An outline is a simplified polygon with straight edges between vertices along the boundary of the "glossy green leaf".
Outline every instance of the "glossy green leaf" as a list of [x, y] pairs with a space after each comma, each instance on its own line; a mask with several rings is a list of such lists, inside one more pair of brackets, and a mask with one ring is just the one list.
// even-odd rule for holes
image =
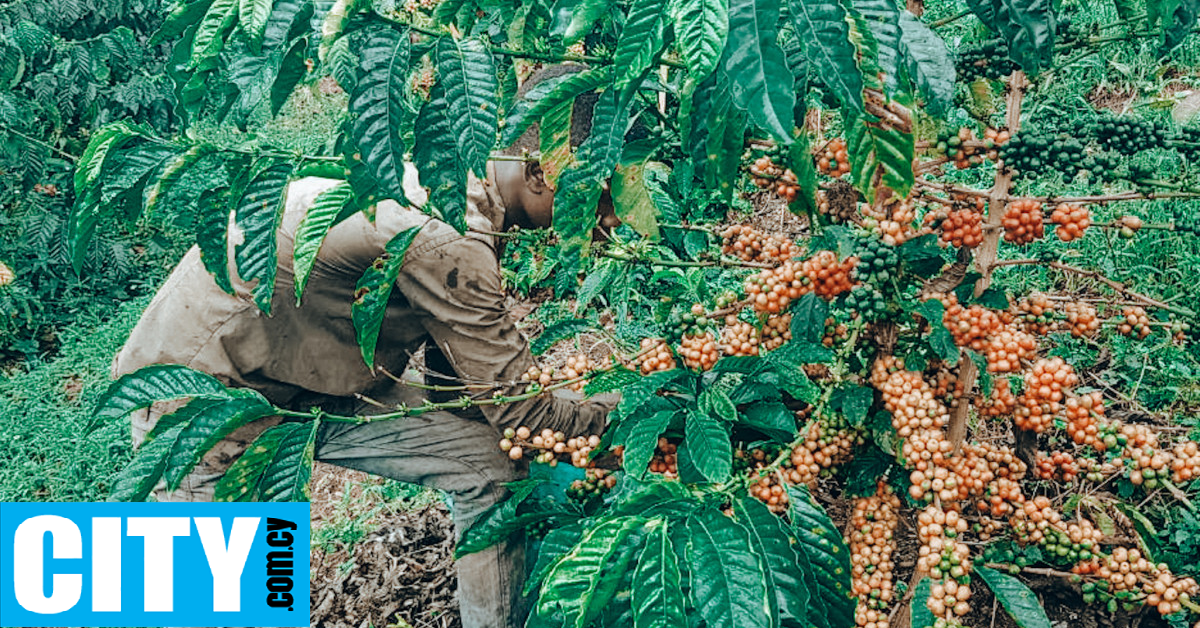
[[711, 506], [694, 513], [687, 521], [687, 561], [690, 574], [691, 599], [709, 628], [767, 628], [778, 624], [777, 606], [767, 578], [767, 566], [764, 558], [755, 552], [747, 529]]
[[572, 162], [573, 154], [570, 138], [571, 121], [573, 109], [573, 101], [564, 101], [544, 114], [539, 124], [539, 146], [540, 150], [539, 163], [546, 181], [551, 187], [556, 187], [560, 175]]
[[813, 292], [809, 292], [801, 297], [792, 308], [793, 316], [790, 329], [793, 338], [811, 343], [820, 343], [825, 333], [825, 323], [828, 318], [828, 304]]
[[530, 621], [580, 628], [586, 625], [589, 612], [602, 606], [608, 600], [602, 599], [605, 593], [611, 594], [604, 581], [620, 577], [621, 573], [614, 573], [613, 559], [622, 543], [634, 529], [644, 524], [646, 520], [639, 517], [622, 517], [601, 523], [586, 532], [578, 544], [558, 560], [547, 575]]
[[206, 14], [214, 0], [195, 0], [177, 5], [167, 16], [159, 28], [151, 37], [148, 42], [148, 46], [153, 46], [176, 39], [192, 26]]
[[199, 144], [191, 147], [186, 151], [180, 154], [165, 166], [162, 172], [148, 189], [145, 199], [145, 213], [152, 216], [160, 203], [173, 186], [202, 158], [215, 152], [215, 148], [207, 144]]
[[445, 37], [438, 41], [435, 57], [439, 80], [445, 92], [451, 129], [463, 167], [480, 178], [486, 178], [485, 166], [497, 138], [498, 112], [496, 69], [491, 53], [483, 42], [477, 38], [457, 39]]
[[900, 19], [901, 11], [897, 8], [895, 0], [854, 0], [853, 7], [861, 16], [875, 43], [877, 65], [884, 75], [885, 85], [889, 94], [894, 93], [898, 84], [902, 41]]
[[633, 579], [632, 600], [634, 621], [633, 628], [677, 628], [686, 625], [685, 613], [686, 601], [681, 586], [681, 577], [676, 552], [666, 531], [667, 522], [659, 521], [654, 524], [639, 557]]
[[200, 252], [202, 262], [218, 286], [229, 295], [234, 293], [229, 273], [228, 242], [229, 219], [231, 214], [229, 188], [225, 186], [201, 192], [196, 204], [196, 242]]
[[628, 419], [632, 424], [628, 437], [624, 439], [625, 452], [622, 460], [623, 466], [630, 475], [640, 479], [646, 472], [655, 452], [659, 438], [669, 425], [677, 412], [673, 410], [665, 410], [646, 416], [635, 416]]
[[[807, 132], [802, 132], [796, 137], [788, 151], [788, 166], [797, 177], [797, 182], [800, 188], [795, 200], [789, 205], [789, 209], [795, 214], [805, 214], [814, 218], [819, 210], [816, 196], [818, 185], [815, 163], [812, 156], [811, 138]], [[802, 97], [797, 103], [803, 103]]]
[[1051, 66], [1053, 58], [1056, 26], [1055, 11], [1052, 0], [997, 0], [1000, 8], [998, 19], [1007, 18], [1007, 27], [1001, 31], [1009, 42], [1010, 55], [1030, 76], [1036, 76], [1039, 71]]
[[455, 554], [456, 558], [483, 550], [507, 538], [520, 527], [516, 522], [518, 508], [522, 506], [546, 480], [537, 478], [527, 479], [507, 484], [510, 495], [503, 501], [494, 504], [484, 511], [468, 529], [457, 543]]
[[147, 182], [152, 175], [158, 172], [171, 160], [181, 153], [175, 146], [146, 142], [130, 141], [119, 149], [110, 151], [107, 160], [106, 173], [99, 182], [100, 188], [99, 202], [110, 212], [121, 209], [120, 201], [124, 201], [126, 206], [122, 212], [126, 219], [132, 220], [139, 216], [142, 211], [144, 193]]
[[121, 419], [133, 411], [148, 407], [157, 402], [192, 397], [208, 397], [229, 398], [230, 394], [227, 388], [212, 376], [180, 365], [151, 365], [125, 375], [113, 382], [98, 400], [92, 420], [94, 424]]
[[309, 24], [314, 14], [314, 3], [310, 0], [273, 0], [273, 6], [264, 27], [262, 46], [265, 50], [274, 51], [301, 40], [308, 42]]
[[466, 192], [468, 177], [466, 165], [461, 161], [452, 126], [448, 113], [450, 106], [441, 82], [432, 87], [430, 100], [421, 107], [414, 126], [415, 141], [413, 152], [413, 159], [419, 172], [421, 185], [429, 189], [429, 195], [425, 211], [435, 211], [436, 215], [462, 233], [466, 231]]
[[260, 50], [265, 27], [272, 10], [273, 0], [240, 0], [238, 10], [240, 28], [248, 35], [252, 48], [256, 53]]
[[352, 16], [358, 12], [361, 4], [365, 0], [336, 0], [331, 4], [319, 0], [319, 5], [313, 16], [314, 23], [319, 23], [319, 33], [318, 59], [323, 63], [327, 62], [331, 48], [335, 42], [343, 36], [344, 31]]
[[857, 51], [851, 41], [846, 10], [835, 0], [788, 0], [788, 14], [798, 37], [804, 46], [805, 55], [814, 68], [821, 68], [821, 75], [843, 106], [853, 111], [863, 111], [863, 75], [856, 62]]
[[569, 19], [563, 32], [563, 44], [569, 46], [583, 39], [593, 28], [595, 23], [608, 13], [613, 0], [577, 0], [569, 14]]
[[358, 76], [349, 104], [350, 117], [349, 137], [357, 153], [385, 194], [403, 204], [407, 204], [403, 183], [405, 148], [400, 131], [407, 107], [404, 101], [408, 88], [406, 81], [410, 60], [410, 37], [408, 32], [387, 28], [381, 28], [372, 32], [363, 45]]
[[300, 423], [283, 423], [266, 430], [255, 439], [230, 467], [217, 483], [214, 489], [214, 501], [223, 502], [243, 502], [262, 501], [262, 488], [265, 470], [269, 467], [286, 452], [280, 446], [282, 441], [296, 430], [301, 429], [306, 424]]
[[706, 387], [701, 391], [698, 402], [700, 410], [715, 418], [719, 418], [728, 421], [735, 421], [738, 416], [737, 410], [726, 390], [716, 385], [711, 385]]
[[786, 144], [792, 142], [793, 110], [796, 97], [792, 76], [778, 42], [778, 27], [780, 4], [771, 0], [729, 0], [729, 35], [724, 67], [729, 76], [733, 100], [739, 108], [748, 112], [752, 122], [770, 134], [779, 142]]
[[564, 340], [575, 337], [585, 332], [594, 330], [595, 326], [591, 321], [580, 319], [564, 319], [545, 328], [533, 341], [530, 346], [530, 351], [535, 355], [540, 355], [551, 348], [556, 344]]
[[693, 456], [693, 460], [701, 474], [711, 482], [721, 482], [729, 478], [732, 467], [732, 447], [730, 441], [729, 424], [721, 420], [691, 409], [687, 415], [685, 427], [685, 439], [689, 450]]
[[865, 122], [861, 117], [855, 117], [848, 125], [846, 140], [852, 168], [851, 175], [856, 188], [869, 198], [873, 198], [873, 183], [877, 167], [882, 171], [882, 183], [900, 195], [906, 195], [916, 181], [911, 162], [915, 157], [915, 140], [913, 134], [892, 129], [882, 128], [879, 124]]
[[931, 114], [936, 116], [944, 114], [953, 103], [956, 70], [953, 59], [944, 41], [917, 18], [907, 11], [901, 11], [898, 16], [902, 35], [900, 43], [903, 59], [909, 76], [925, 100]]
[[688, 70], [689, 78], [697, 82], [704, 80], [716, 67], [723, 54], [729, 31], [729, 0], [670, 0], [669, 11], [674, 24], [676, 39]]
[[160, 480], [166, 465], [166, 459], [178, 435], [184, 429], [181, 424], [162, 433], [155, 440], [144, 443], [134, 454], [132, 459], [113, 479], [113, 488], [106, 500], [112, 502], [137, 502], [144, 501]]
[[522, 594], [528, 596], [544, 581], [545, 577], [560, 558], [577, 545], [583, 534], [582, 524], [575, 523], [551, 530], [542, 540], [538, 548], [536, 561], [527, 578]]
[[1200, 15], [1200, 0], [1174, 0], [1167, 3], [1169, 13], [1164, 20], [1164, 40], [1159, 52], [1162, 56], [1173, 50], [1195, 31], [1197, 20]]
[[285, 191], [294, 168], [290, 163], [276, 162], [258, 166], [234, 204], [234, 221], [241, 234], [242, 242], [234, 247], [234, 257], [238, 274], [245, 283], [257, 281], [252, 290], [254, 301], [260, 310], [269, 315], [274, 291], [277, 268], [276, 250], [277, 246], [277, 232], [283, 212]]
[[298, 305], [324, 239], [337, 220], [354, 201], [355, 197], [351, 185], [343, 182], [327, 189], [318, 196], [307, 210], [295, 232], [293, 248], [293, 261], [295, 292]]
[[830, 624], [834, 626], [853, 626], [856, 604], [851, 583], [850, 552], [840, 532], [826, 513], [813, 499], [807, 487], [803, 485], [788, 486], [790, 526], [797, 539], [796, 548], [799, 556], [808, 562], [808, 569], [814, 583], [810, 590], [814, 599], [820, 599], [825, 606]]
[[308, 486], [311, 476], [317, 436], [319, 432], [320, 421], [315, 419], [311, 421], [284, 424], [278, 427], [290, 428], [282, 433], [276, 453], [263, 470], [258, 487], [261, 501], [308, 501], [309, 495]]
[[806, 584], [795, 549], [792, 545], [789, 532], [780, 518], [771, 512], [765, 504], [756, 498], [743, 496], [734, 501], [734, 512], [738, 520], [749, 532], [756, 552], [765, 558], [775, 593], [778, 610], [785, 623], [793, 625], [812, 625], [811, 595]]
[[1015, 578], [978, 564], [973, 569], [989, 587], [1006, 610], [1020, 628], [1050, 628], [1051, 624], [1044, 609], [1035, 594], [1025, 585]]
[[101, 177], [106, 170], [110, 155], [114, 154], [125, 144], [137, 138], [140, 134], [136, 128], [124, 122], [116, 122], [100, 128], [93, 133], [86, 149], [76, 165], [74, 176], [75, 201], [68, 216], [67, 239], [73, 267], [77, 274], [81, 272], [90, 242], [99, 221], [106, 208], [100, 203]]
[[422, 228], [415, 226], [399, 233], [388, 241], [384, 251], [363, 274], [356, 285], [355, 300], [352, 306], [352, 318], [356, 333], [356, 337], [366, 365], [373, 368], [376, 345], [394, 282], [398, 276], [407, 251], [413, 240]]
[[198, 26], [192, 42], [192, 52], [188, 65], [189, 69], [194, 69], [200, 66], [203, 61], [214, 56], [219, 52], [225, 37], [236, 21], [241, 0], [214, 0]]
[[861, 426], [873, 401], [873, 395], [872, 388], [846, 383], [835, 389], [830, 398], [830, 407], [835, 410], [841, 412], [850, 424], [856, 427]]
[[789, 442], [794, 438], [797, 429], [795, 416], [783, 403], [776, 401], [758, 401], [745, 408], [741, 415], [740, 425], [752, 428], [771, 438], [783, 443]]
[[623, 89], [635, 81], [640, 81], [643, 74], [663, 47], [663, 35], [667, 12], [663, 10], [662, 0], [633, 0], [621, 31], [613, 59], [613, 66], [618, 72], [615, 83], [618, 89]]
[[544, 81], [535, 86], [515, 105], [506, 118], [499, 145], [503, 147], [511, 146], [532, 124], [536, 123], [555, 109], [568, 102], [573, 103], [578, 95], [612, 84], [612, 68], [604, 66]]
[[272, 113], [277, 115], [289, 98], [299, 83], [307, 74], [307, 64], [308, 44], [307, 40], [302, 39], [296, 41], [281, 59], [280, 64], [270, 88], [270, 98]]
[[175, 414], [184, 414], [178, 423], [183, 426], [167, 459], [167, 466], [164, 473], [168, 491], [174, 491], [200, 460], [210, 449], [236, 429], [254, 420], [274, 414], [274, 407], [258, 394], [244, 390], [234, 390], [230, 399], [215, 400], [202, 398], [194, 400]]
[[919, 311], [930, 324], [930, 330], [929, 343], [931, 347], [938, 356], [952, 366], [957, 364], [960, 353], [959, 349], [955, 344], [951, 334], [944, 324], [944, 306], [938, 299], [930, 299], [921, 304]]

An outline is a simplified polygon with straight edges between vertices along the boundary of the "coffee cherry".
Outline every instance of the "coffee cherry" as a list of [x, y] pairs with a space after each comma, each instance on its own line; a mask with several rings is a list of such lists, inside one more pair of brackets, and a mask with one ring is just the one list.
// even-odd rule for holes
[[1151, 334], [1150, 322], [1145, 309], [1137, 306], [1124, 306], [1122, 310], [1123, 321], [1118, 326], [1119, 333], [1129, 336], [1135, 336], [1140, 340]]
[[1065, 395], [1079, 382], [1072, 367], [1059, 357], [1040, 360], [1034, 364], [1033, 368], [1025, 377], [1025, 391], [1019, 398], [1019, 405], [1015, 413], [1014, 422], [1021, 429], [1043, 432], [1051, 426], [1054, 418], [1062, 412]]
[[710, 332], [683, 335], [679, 352], [686, 366], [695, 370], [707, 371], [714, 366], [719, 357], [718, 349], [716, 340]]
[[767, 235], [748, 225], [731, 225], [722, 234], [723, 241], [722, 250], [724, 254], [737, 257], [745, 261], [756, 262], [787, 262], [799, 254], [799, 248], [789, 239], [775, 235]]
[[648, 375], [655, 372], [672, 370], [677, 367], [673, 352], [664, 340], [652, 338], [645, 338], [641, 340], [638, 357], [633, 362], [633, 366], [640, 371], [642, 375]]
[[1065, 243], [1082, 237], [1084, 233], [1090, 224], [1090, 214], [1087, 208], [1080, 205], [1061, 203], [1052, 211], [1051, 222], [1058, 225], [1054, 233]]
[[982, 215], [970, 209], [960, 209], [949, 212], [941, 223], [939, 238], [942, 243], [957, 247], [975, 247], [982, 243]]
[[1072, 336], [1077, 338], [1092, 337], [1100, 330], [1100, 323], [1096, 309], [1087, 302], [1068, 302], [1064, 307], [1064, 314]]
[[849, 161], [846, 142], [841, 138], [834, 138], [827, 143], [824, 149], [817, 153], [817, 168], [821, 173], [837, 179], [850, 172], [851, 168]]
[[868, 628], [886, 628], [889, 622], [887, 610], [895, 598], [893, 575], [895, 567], [893, 555], [897, 547], [895, 535], [899, 522], [900, 500], [886, 483], [880, 481], [873, 496], [855, 499], [851, 516], [850, 531], [846, 538], [851, 554], [853, 592], [857, 595], [859, 601], [856, 611], [856, 625]]
[[731, 314], [732, 321], [727, 322], [725, 327], [721, 331], [720, 349], [724, 355], [732, 356], [736, 355], [747, 356], [759, 355], [759, 334], [755, 326], [747, 322], [739, 321]]
[[1032, 199], [1019, 199], [1011, 203], [1008, 207], [1003, 220], [1005, 230], [1004, 241], [1020, 245], [1029, 243], [1044, 237], [1044, 220], [1042, 203]]

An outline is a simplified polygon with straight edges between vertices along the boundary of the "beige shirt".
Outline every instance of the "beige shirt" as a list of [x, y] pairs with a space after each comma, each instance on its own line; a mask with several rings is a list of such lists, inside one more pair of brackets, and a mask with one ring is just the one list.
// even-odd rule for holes
[[[182, 364], [214, 375], [229, 385], [256, 389], [277, 405], [285, 406], [306, 392], [347, 398], [392, 383], [386, 376], [372, 372], [363, 361], [350, 315], [357, 280], [395, 234], [416, 225], [423, 226], [407, 252], [386, 310], [377, 346], [376, 363], [399, 375], [412, 355], [426, 342], [436, 343], [461, 378], [471, 382], [502, 382], [505, 395], [521, 391], [523, 386], [516, 383], [533, 362], [527, 343], [506, 311], [500, 271], [492, 238], [475, 232], [462, 235], [446, 223], [391, 201], [379, 203], [374, 223], [360, 213], [331, 228], [319, 252], [299, 307], [294, 297], [293, 238], [305, 211], [319, 194], [339, 182], [330, 179], [306, 178], [290, 183], [278, 238], [278, 270], [270, 317], [253, 305], [250, 285], [240, 280], [230, 262], [235, 294], [224, 293], [204, 267], [197, 248], [189, 251], [151, 302], [113, 365], [117, 376], [154, 363]], [[524, 425], [538, 429], [546, 427], [577, 435], [597, 432], [610, 405], [543, 396], [519, 402], [481, 408], [486, 419], [499, 429]], [[468, 224], [475, 229], [500, 230], [505, 208], [494, 187], [472, 177], [468, 189]], [[410, 165], [406, 171], [405, 188], [410, 201], [421, 206], [427, 197]], [[239, 234], [231, 233], [231, 252]]]

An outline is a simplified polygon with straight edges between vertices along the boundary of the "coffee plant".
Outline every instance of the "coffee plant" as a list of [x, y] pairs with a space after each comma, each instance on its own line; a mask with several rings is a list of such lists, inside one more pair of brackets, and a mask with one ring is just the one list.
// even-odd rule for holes
[[[243, 423], [274, 414], [287, 419], [261, 436], [219, 484], [219, 499], [303, 500], [320, 423], [377, 420], [526, 399], [566, 387], [622, 394], [604, 434], [497, 433], [497, 447], [514, 459], [587, 468], [563, 496], [534, 479], [523, 481], [460, 540], [460, 555], [520, 533], [542, 539], [526, 593], [535, 597], [529, 626], [955, 626], [967, 623], [985, 586], [1023, 628], [1050, 626], [1035, 596], [1014, 574], [1055, 576], [1114, 613], [1148, 607], [1180, 626], [1197, 619], [1195, 567], [1168, 557], [1136, 503], [1160, 493], [1192, 510], [1200, 459], [1186, 435], [1106, 412], [1122, 391], [1094, 388], [1072, 364], [1067, 342], [1192, 341], [1194, 312], [1043, 252], [1011, 258], [1053, 233], [1062, 242], [1190, 229], [1188, 220], [1152, 225], [1130, 215], [1107, 223], [1090, 208], [1127, 201], [1199, 196], [1192, 132], [1164, 121], [1106, 114], [1059, 122], [1020, 115], [1025, 96], [1077, 52], [1132, 39], [1167, 55], [1193, 30], [1199, 8], [1191, 1], [1118, 2], [1120, 37], [1073, 29], [1049, 0], [972, 0], [960, 19], [977, 20], [991, 35], [956, 58], [933, 26], [890, 0], [670, 0], [475, 1], [400, 4], [381, 0], [194, 0], [177, 5], [152, 40], [171, 43], [177, 106], [188, 122], [244, 127], [253, 114], [274, 115], [301, 81], [328, 74], [349, 94], [345, 122], [323, 150], [304, 154], [264, 144], [220, 144], [160, 135], [132, 121], [116, 121], [94, 132], [74, 177], [75, 201], [69, 223], [74, 267], [86, 273], [86, 246], [102, 219], [150, 211], [167, 196], [196, 204], [196, 242], [216, 283], [232, 293], [230, 269], [254, 285], [252, 299], [264, 313], [302, 293], [322, 240], [333, 224], [388, 198], [404, 203], [403, 163], [413, 161], [430, 196], [423, 210], [466, 232], [466, 184], [483, 171], [492, 155], [538, 123], [541, 165], [557, 191], [552, 234], [503, 234], [505, 274], [518, 290], [551, 289], [564, 314], [532, 342], [535, 355], [585, 334], [617, 349], [603, 362], [585, 354], [531, 368], [514, 395], [449, 384], [438, 388], [459, 398], [358, 417], [275, 406], [259, 395], [181, 366], [155, 365], [117, 380], [99, 403], [96, 420], [115, 420], [163, 399], [190, 400], [159, 424], [118, 479], [113, 499], [144, 500], [161, 478], [173, 489], [212, 445]], [[344, 181], [318, 197], [298, 228], [294, 257], [296, 294], [275, 293], [275, 235], [288, 182], [311, 174]], [[386, 303], [413, 232], [405, 231], [363, 276], [350, 311], [369, 368]], [[1089, 280], [1104, 290], [1096, 300], [1012, 294], [991, 282], [999, 270], [1020, 265]], [[745, 193], [772, 196], [805, 219], [799, 233], [748, 224], [715, 226]], [[545, 81], [517, 99], [517, 81], [540, 63], [575, 62], [582, 71]], [[622, 226], [594, 244], [595, 209], [608, 179]], [[582, 96], [596, 99], [590, 135], [576, 148], [568, 140], [574, 101]], [[951, 114], [983, 93], [1002, 94], [1002, 109], [951, 124]], [[912, 536], [918, 546], [909, 583], [898, 579], [899, 535]], [[837, 487], [851, 512], [844, 530], [825, 512]], [[1089, 187], [1091, 194], [1033, 194], [1033, 182]], [[1101, 501], [1094, 494], [1109, 485], [1125, 498]], [[226, 259], [231, 221], [242, 238]]]

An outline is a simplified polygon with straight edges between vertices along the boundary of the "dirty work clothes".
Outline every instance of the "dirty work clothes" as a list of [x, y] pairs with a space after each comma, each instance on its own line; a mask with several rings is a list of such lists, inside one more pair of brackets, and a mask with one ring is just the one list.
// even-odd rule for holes
[[[270, 316], [261, 313], [252, 302], [249, 284], [234, 280], [235, 295], [225, 294], [206, 271], [198, 249], [191, 249], [152, 301], [115, 362], [118, 376], [153, 363], [181, 364], [212, 374], [228, 384], [256, 389], [277, 405], [285, 406], [304, 390], [343, 398], [366, 392], [388, 380], [371, 372], [363, 362], [350, 315], [357, 280], [394, 235], [414, 226], [422, 228], [407, 252], [389, 302], [377, 344], [376, 363], [395, 373], [402, 372], [409, 356], [429, 340], [447, 357], [456, 375], [469, 382], [504, 383], [499, 392], [508, 395], [521, 390], [520, 376], [534, 363], [525, 340], [506, 313], [498, 261], [490, 238], [473, 232], [462, 236], [447, 224], [389, 200], [378, 204], [374, 223], [360, 213], [335, 226], [327, 235], [307, 284], [302, 306], [296, 304], [292, 263], [294, 234], [307, 208], [319, 194], [339, 182], [308, 177], [290, 184], [278, 244], [278, 275]], [[606, 412], [593, 407], [542, 397], [482, 408], [483, 415], [499, 430], [521, 425], [573, 434], [597, 433]], [[503, 206], [494, 188], [472, 177], [468, 191], [468, 221], [478, 228], [494, 231], [503, 225]], [[425, 195], [410, 168], [405, 179], [410, 200], [423, 201]]]

